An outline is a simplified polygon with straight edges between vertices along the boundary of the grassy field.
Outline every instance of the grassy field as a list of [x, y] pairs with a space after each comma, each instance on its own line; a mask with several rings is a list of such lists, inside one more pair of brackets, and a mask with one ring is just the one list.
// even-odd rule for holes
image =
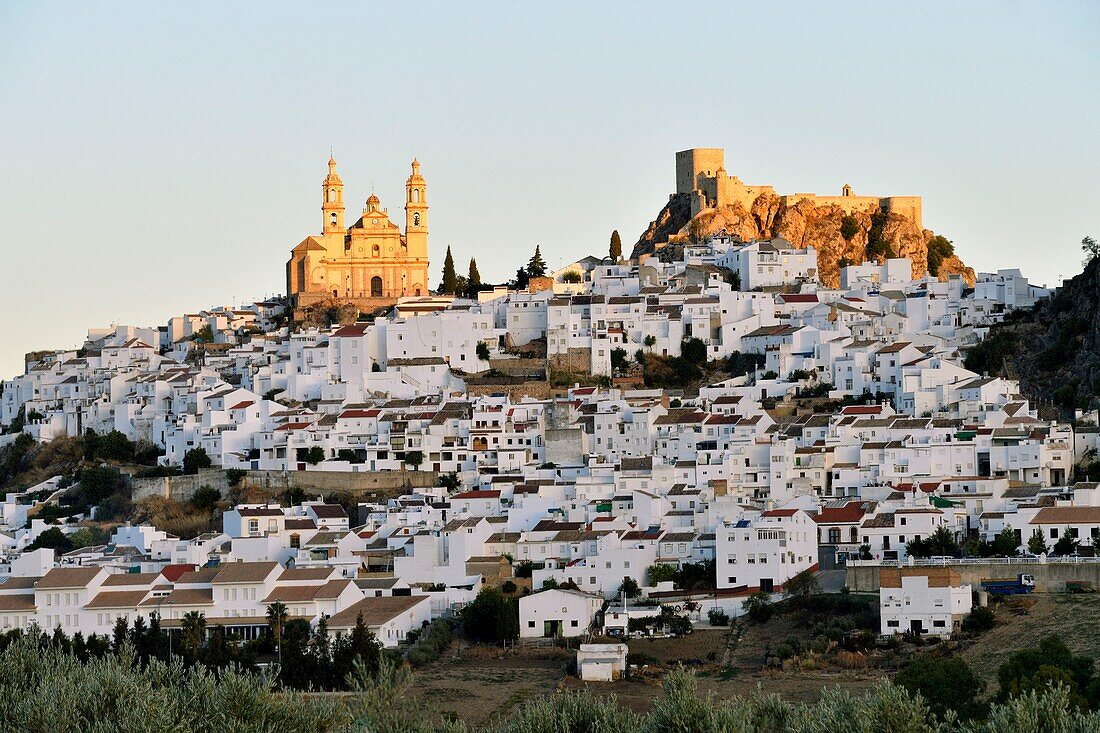
[[[904, 645], [897, 649], [878, 647], [850, 658], [851, 667], [843, 665], [836, 655], [815, 655], [778, 665], [768, 662], [777, 646], [790, 637], [811, 638], [810, 625], [801, 613], [778, 615], [763, 625], [743, 623], [733, 632], [703, 628], [682, 639], [631, 639], [630, 652], [645, 654], [648, 664], [638, 675], [612, 683], [587, 684], [565, 673], [573, 654], [565, 649], [502, 650], [460, 645], [439, 661], [417, 672], [417, 686], [423, 703], [444, 716], [453, 716], [478, 724], [501, 718], [526, 700], [562, 690], [592, 689], [602, 695], [614, 695], [622, 705], [639, 712], [648, 711], [665, 674], [680, 663], [697, 673], [701, 691], [725, 698], [760, 692], [779, 695], [788, 701], [812, 703], [819, 699], [823, 689], [840, 686], [855, 693], [868, 688], [883, 678], [891, 678], [913, 655], [933, 648]], [[1100, 659], [1100, 594], [1088, 595], [1034, 595], [1020, 601], [996, 605], [997, 627], [976, 638], [964, 638], [942, 648], [963, 657], [986, 682], [987, 695], [995, 692], [997, 668], [1012, 652], [1037, 645], [1044, 636], [1059, 633], [1073, 652]]]
[[1065, 595], [1059, 594], [1034, 594], [1013, 602], [1000, 603], [995, 606], [997, 625], [972, 643], [965, 644], [959, 654], [988, 685], [995, 685], [998, 668], [1014, 651], [1036, 646], [1041, 639], [1057, 633], [1075, 654], [1082, 654], [1100, 660], [1100, 594]]

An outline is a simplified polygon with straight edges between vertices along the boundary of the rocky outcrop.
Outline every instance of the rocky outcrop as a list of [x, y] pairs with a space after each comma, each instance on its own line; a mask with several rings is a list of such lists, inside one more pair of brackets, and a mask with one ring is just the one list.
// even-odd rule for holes
[[[674, 194], [655, 220], [645, 230], [634, 247], [632, 258], [655, 253], [669, 246], [702, 239], [722, 231], [745, 241], [781, 237], [800, 248], [814, 247], [818, 254], [819, 277], [829, 287], [839, 286], [839, 272], [842, 259], [856, 265], [868, 258], [868, 244], [873, 241], [872, 255], [880, 259], [888, 254], [911, 258], [914, 278], [923, 276], [928, 271], [928, 243], [935, 236], [932, 231], [922, 229], [906, 216], [891, 212], [855, 212], [848, 221], [855, 227], [843, 237], [842, 228], [846, 214], [834, 204], [819, 206], [807, 199], [788, 206], [780, 196], [765, 192], [757, 197], [747, 210], [741, 203], [703, 210], [692, 219], [688, 195]], [[976, 275], [956, 255], [944, 259], [937, 274], [942, 280], [951, 274], [959, 274], [972, 286]]]
[[1012, 311], [1004, 322], [991, 328], [986, 338], [969, 352], [965, 361], [966, 367], [977, 372], [1020, 380], [1022, 391], [1041, 407], [1054, 407], [1061, 411], [1063, 417], [1071, 417], [1074, 408], [1100, 408], [1100, 258], [1094, 258], [1079, 275], [1066, 282], [1051, 299], [1039, 303], [1034, 309]]
[[334, 324], [345, 325], [355, 323], [360, 313], [359, 308], [353, 303], [333, 298], [329, 298], [297, 309], [294, 315], [294, 321], [304, 328], [312, 328], [325, 329]]

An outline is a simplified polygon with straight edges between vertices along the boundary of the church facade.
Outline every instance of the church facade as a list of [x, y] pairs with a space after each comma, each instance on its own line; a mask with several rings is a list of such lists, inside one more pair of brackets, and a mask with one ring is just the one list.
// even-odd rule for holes
[[336, 170], [336, 161], [330, 157], [328, 164], [329, 172], [323, 183], [323, 225], [321, 234], [309, 236], [292, 249], [286, 268], [287, 292], [295, 309], [328, 299], [355, 303], [362, 311], [392, 305], [401, 297], [428, 295], [428, 209], [425, 180], [420, 172], [420, 163], [413, 159], [411, 173], [406, 182], [405, 217], [405, 233], [393, 222], [374, 193], [368, 198], [360, 216], [350, 227], [345, 227], [345, 210], [342, 181]]

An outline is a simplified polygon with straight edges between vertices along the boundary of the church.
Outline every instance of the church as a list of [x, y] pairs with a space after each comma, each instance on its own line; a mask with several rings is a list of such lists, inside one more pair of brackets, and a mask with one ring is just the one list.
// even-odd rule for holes
[[329, 298], [353, 303], [364, 311], [395, 304], [400, 297], [428, 295], [428, 210], [425, 181], [420, 172], [420, 163], [414, 159], [406, 182], [405, 232], [392, 222], [375, 193], [370, 195], [360, 216], [351, 227], [345, 228], [345, 210], [342, 181], [336, 170], [336, 161], [330, 156], [327, 176], [322, 183], [323, 201], [322, 205], [323, 223], [321, 234], [309, 236], [292, 249], [287, 266], [287, 292], [294, 308], [300, 308]]

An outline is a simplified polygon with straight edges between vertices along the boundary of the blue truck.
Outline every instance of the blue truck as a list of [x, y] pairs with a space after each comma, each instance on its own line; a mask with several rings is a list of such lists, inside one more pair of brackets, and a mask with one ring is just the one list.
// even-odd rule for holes
[[1035, 581], [1033, 575], [1027, 574], [1020, 574], [1013, 578], [998, 578], [981, 580], [981, 588], [993, 595], [1005, 596], [1031, 593], [1035, 587]]

